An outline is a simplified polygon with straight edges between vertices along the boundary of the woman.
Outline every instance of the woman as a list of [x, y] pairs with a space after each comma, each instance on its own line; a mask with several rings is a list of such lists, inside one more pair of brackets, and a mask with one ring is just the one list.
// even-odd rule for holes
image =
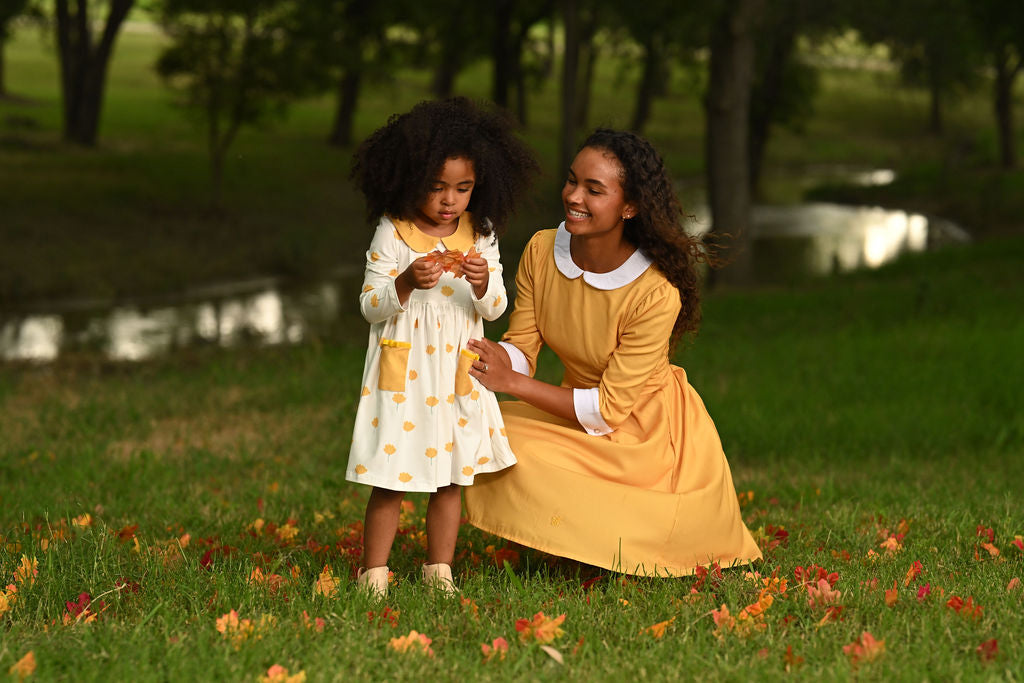
[[[588, 138], [572, 163], [562, 195], [566, 216], [560, 228], [538, 232], [524, 250], [516, 280], [517, 296], [508, 331], [500, 344], [483, 340], [468, 343], [480, 357], [470, 372], [486, 387], [521, 400], [501, 404], [506, 430], [519, 464], [496, 474], [480, 475], [465, 494], [470, 523], [484, 530], [549, 553], [629, 574], [676, 576], [691, 574], [697, 566], [745, 564], [762, 556], [742, 521], [728, 465], [713, 422], [682, 369], [668, 364], [669, 351], [682, 335], [696, 330], [700, 320], [697, 266], [701, 246], [681, 229], [682, 212], [660, 157], [647, 141], [630, 133], [599, 129]], [[566, 367], [561, 387], [532, 379], [541, 345], [547, 343]]]

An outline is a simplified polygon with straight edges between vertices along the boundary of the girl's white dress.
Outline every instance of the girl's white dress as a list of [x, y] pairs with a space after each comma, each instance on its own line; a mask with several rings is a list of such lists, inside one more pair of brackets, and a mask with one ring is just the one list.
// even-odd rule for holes
[[[385, 217], [380, 220], [368, 252], [360, 305], [363, 316], [371, 324], [361, 389], [346, 477], [350, 481], [392, 490], [432, 492], [449, 484], [472, 485], [475, 474], [500, 470], [515, 464], [495, 395], [467, 373], [475, 356], [465, 348], [468, 340], [483, 338], [483, 320], [494, 320], [504, 312], [507, 304], [496, 236], [476, 237], [467, 214], [463, 215], [454, 234], [440, 239], [422, 232], [411, 222]], [[434, 289], [413, 291], [403, 309], [393, 282], [414, 260], [436, 249], [466, 252], [473, 246], [489, 263], [490, 275], [485, 297], [476, 300], [470, 284], [445, 272]]]

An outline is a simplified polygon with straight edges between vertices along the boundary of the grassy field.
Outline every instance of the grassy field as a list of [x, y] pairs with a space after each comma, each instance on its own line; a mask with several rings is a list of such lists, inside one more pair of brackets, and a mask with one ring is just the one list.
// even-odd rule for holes
[[[227, 167], [225, 212], [209, 211], [208, 172], [202, 131], [151, 69], [164, 40], [158, 32], [134, 25], [120, 35], [110, 76], [98, 150], [81, 150], [61, 144], [57, 68], [52, 41], [27, 28], [19, 31], [6, 49], [8, 86], [20, 99], [0, 104], [0, 309], [39, 309], [41, 301], [80, 297], [109, 299], [176, 292], [190, 285], [258, 275], [317, 276], [350, 255], [363, 253], [369, 233], [363, 226], [363, 207], [347, 181], [351, 150], [330, 148], [324, 143], [335, 104], [329, 96], [297, 102], [283, 119], [243, 133], [231, 150]], [[798, 202], [815, 177], [830, 178], [835, 168], [893, 167], [910, 178], [882, 191], [860, 191], [853, 201], [912, 206], [952, 218], [977, 234], [1020, 231], [1024, 205], [1024, 173], [992, 173], [994, 145], [987, 93], [981, 91], [960, 96], [948, 111], [948, 135], [940, 141], [923, 133], [927, 103], [922, 92], [898, 88], [893, 72], [825, 69], [814, 115], [798, 131], [780, 130], [772, 140], [766, 164], [765, 191], [767, 201]], [[679, 179], [684, 205], [702, 196], [703, 141], [700, 75], [679, 67], [667, 97], [656, 102], [648, 134]], [[558, 221], [557, 82], [551, 79], [532, 95], [527, 136], [547, 171], [510, 227], [505, 253], [513, 256], [533, 231]], [[428, 72], [404, 70], [366, 86], [356, 120], [357, 139], [366, 135], [393, 114], [428, 96]], [[589, 124], [626, 126], [631, 112], [635, 75], [608, 57], [599, 61]], [[457, 82], [458, 93], [486, 97], [490, 76], [486, 62], [468, 67]], [[846, 188], [829, 188], [821, 197], [841, 197]]]
[[[0, 676], [31, 652], [42, 680], [259, 680], [275, 664], [319, 680], [623, 680], [776, 680], [792, 674], [814, 680], [1020, 680], [1024, 672], [1024, 520], [1018, 499], [1024, 474], [1024, 414], [1018, 381], [1024, 376], [1024, 327], [1019, 308], [1024, 240], [1016, 237], [904, 259], [878, 271], [819, 281], [797, 289], [714, 293], [706, 302], [703, 332], [677, 356], [710, 409], [729, 455], [746, 522], [766, 551], [763, 563], [700, 580], [626, 578], [527, 551], [464, 526], [456, 553], [460, 600], [426, 594], [416, 577], [423, 550], [424, 496], [411, 495], [391, 564], [397, 581], [385, 604], [374, 604], [352, 590], [366, 490], [342, 480], [363, 348], [331, 345], [233, 353], [207, 349], [132, 367], [73, 357], [45, 367], [0, 368], [0, 584], [12, 584], [0, 606]], [[537, 622], [566, 616], [548, 644], [515, 624], [543, 612]], [[487, 661], [480, 648], [500, 637], [508, 642], [508, 654]], [[401, 652], [411, 630], [429, 637], [432, 656], [414, 647]], [[541, 372], [554, 379], [559, 369], [548, 357]]]

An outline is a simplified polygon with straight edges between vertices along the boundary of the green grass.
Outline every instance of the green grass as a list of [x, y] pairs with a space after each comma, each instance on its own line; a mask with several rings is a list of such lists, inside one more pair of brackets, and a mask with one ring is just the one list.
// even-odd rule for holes
[[[800, 659], [796, 674], [824, 680], [1019, 680], [1024, 672], [1024, 590], [1006, 591], [1012, 577], [1024, 578], [1024, 556], [1010, 542], [1024, 531], [1018, 493], [1024, 474], [1024, 419], [1018, 381], [1024, 374], [1024, 323], [1019, 314], [1024, 240], [1018, 237], [903, 259], [878, 271], [824, 279], [799, 288], [715, 293], [706, 300], [703, 332], [677, 356], [714, 416], [744, 500], [744, 519], [764, 544], [782, 527], [789, 535], [754, 568], [764, 577], [776, 572], [790, 584], [765, 612], [763, 632], [717, 637], [711, 611], [725, 604], [734, 615], [758, 598], [758, 585], [729, 570], [719, 585], [681, 580], [626, 579], [515, 547], [508, 572], [490, 558], [505, 542], [464, 526], [455, 569], [467, 604], [426, 595], [419, 583], [425, 498], [414, 494], [390, 563], [398, 580], [385, 605], [399, 612], [395, 628], [379, 619], [381, 609], [354, 591], [349, 577], [359, 552], [358, 524], [367, 492], [342, 478], [364, 348], [355, 344], [226, 353], [208, 348], [141, 365], [107, 364], [93, 357], [68, 357], [49, 367], [0, 368], [0, 585], [6, 584], [23, 554], [40, 562], [34, 586], [21, 585], [14, 608], [0, 619], [0, 674], [32, 650], [41, 680], [255, 680], [275, 663], [312, 680], [539, 679], [772, 680], [785, 678], [787, 647]], [[812, 563], [838, 573], [842, 619], [819, 625], [825, 611], [810, 606], [793, 572]], [[566, 614], [555, 648], [565, 657], [560, 666], [536, 645], [517, 641], [515, 619]], [[216, 630], [216, 619], [233, 609], [254, 622], [269, 614], [277, 621], [235, 647]], [[884, 655], [854, 670], [842, 650], [865, 631], [886, 642]], [[65, 625], [66, 604], [86, 591], [107, 606], [96, 622]], [[414, 629], [433, 639], [434, 658], [394, 652], [387, 644]], [[255, 567], [288, 578], [277, 595], [246, 583]], [[337, 599], [313, 595], [313, 586], [326, 563], [340, 580]], [[299, 533], [289, 540], [247, 530], [259, 518], [280, 527], [292, 519]], [[483, 663], [479, 645], [501, 636], [512, 644], [506, 660]], [[954, 594], [984, 606], [980, 617], [967, 619], [945, 605]], [[994, 529], [998, 558], [978, 547], [977, 526]], [[890, 555], [879, 545], [904, 525], [900, 552]], [[986, 664], [975, 649], [995, 638], [999, 655]], [[303, 612], [327, 622], [321, 634], [303, 627]], [[557, 364], [548, 356], [541, 369], [546, 378], [557, 379]], [[643, 629], [673, 619], [660, 640]], [[883, 590], [899, 584], [897, 603], [887, 608]], [[922, 562], [923, 574], [902, 586], [914, 561]], [[140, 584], [139, 592], [114, 589], [119, 578]], [[77, 528], [72, 519], [90, 512], [93, 526]], [[138, 544], [115, 533], [134, 524]], [[919, 602], [916, 591], [927, 583], [933, 592]]]
[[[314, 277], [363, 252], [370, 232], [364, 227], [362, 203], [347, 180], [351, 150], [332, 149], [324, 143], [334, 108], [332, 96], [297, 101], [285, 118], [242, 133], [228, 156], [224, 213], [209, 211], [208, 169], [202, 130], [157, 78], [152, 67], [165, 40], [159, 33], [134, 24], [119, 35], [110, 75], [98, 150], [82, 150], [60, 143], [60, 100], [53, 40], [24, 27], [6, 48], [9, 91], [30, 101], [0, 101], [0, 236], [0, 309], [38, 308], [39, 301], [79, 297], [115, 299], [177, 292], [192, 284], [269, 274]], [[779, 129], [771, 140], [764, 172], [767, 201], [799, 201], [810, 177], [838, 165], [858, 167], [887, 166], [930, 181], [910, 186], [906, 183], [855, 200], [918, 207], [950, 216], [980, 234], [1020, 231], [1020, 180], [1006, 181], [990, 170], [994, 138], [987, 93], [980, 91], [960, 97], [948, 112], [949, 134], [941, 141], [924, 134], [926, 102], [922, 92], [899, 88], [893, 73], [826, 68], [813, 114], [800, 132]], [[702, 78], [698, 69], [677, 67], [669, 95], [655, 103], [647, 133], [681, 183], [683, 205], [694, 204], [702, 194], [703, 145]], [[537, 151], [546, 172], [511, 225], [504, 252], [514, 256], [533, 231], [558, 221], [558, 85], [555, 77], [530, 94], [528, 141]], [[357, 139], [428, 94], [429, 73], [406, 68], [365, 87], [356, 118]], [[632, 108], [636, 73], [607, 55], [598, 62], [589, 125], [627, 126]], [[471, 64], [456, 82], [458, 93], [487, 97], [491, 75], [487, 61]]]

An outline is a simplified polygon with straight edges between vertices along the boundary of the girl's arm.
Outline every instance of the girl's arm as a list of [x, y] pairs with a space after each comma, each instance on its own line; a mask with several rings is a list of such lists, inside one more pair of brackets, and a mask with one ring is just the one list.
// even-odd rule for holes
[[503, 314], [507, 306], [507, 297], [504, 285], [497, 237], [493, 235], [476, 241], [477, 248], [483, 247], [478, 258], [465, 259], [463, 263], [463, 272], [466, 279], [473, 289], [474, 307], [477, 313], [486, 320], [495, 320]]
[[398, 269], [402, 243], [389, 219], [383, 217], [377, 228], [366, 255], [366, 264], [363, 284], [360, 296], [360, 307], [363, 317], [371, 324], [383, 321], [405, 310], [413, 288], [427, 289], [435, 285], [442, 271], [439, 265], [418, 259], [400, 273]]

